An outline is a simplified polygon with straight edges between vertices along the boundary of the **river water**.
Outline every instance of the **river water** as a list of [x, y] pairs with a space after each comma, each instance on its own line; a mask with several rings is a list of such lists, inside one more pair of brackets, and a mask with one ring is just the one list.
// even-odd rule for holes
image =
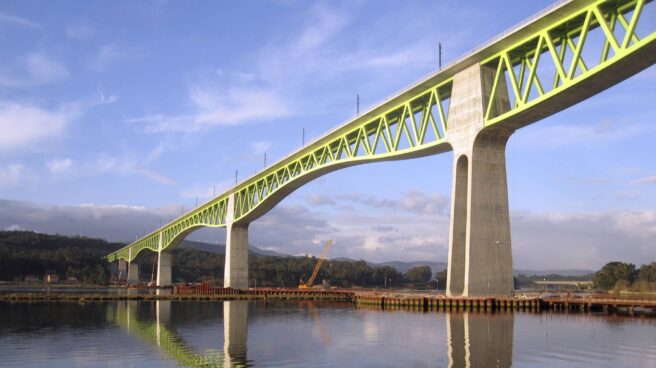
[[59, 367], [86, 366], [131, 367], [220, 366], [289, 367], [646, 367], [656, 367], [656, 318], [612, 316], [606, 314], [506, 313], [462, 313], [394, 311], [359, 309], [348, 303], [235, 301], [225, 302], [151, 302], [122, 301], [102, 303], [0, 303], [0, 366]]

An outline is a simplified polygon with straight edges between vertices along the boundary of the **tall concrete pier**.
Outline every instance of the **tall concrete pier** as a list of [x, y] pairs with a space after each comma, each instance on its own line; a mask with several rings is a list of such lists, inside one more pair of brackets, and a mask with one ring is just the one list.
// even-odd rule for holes
[[226, 246], [224, 276], [224, 287], [230, 287], [240, 289], [248, 289], [248, 223], [242, 224], [238, 224], [234, 222], [235, 206], [235, 195], [233, 194], [229, 197], [226, 218]]
[[138, 284], [139, 282], [139, 267], [138, 263], [134, 262], [129, 262], [128, 264], [127, 283], [130, 284]]
[[[490, 97], [495, 71], [475, 64], [454, 76], [447, 140], [453, 148], [454, 160], [447, 286], [448, 296], [491, 295], [510, 295], [513, 287], [509, 213], [505, 161], [505, 145], [513, 131], [502, 127], [484, 128], [485, 104]], [[498, 94], [490, 107], [501, 113], [509, 109], [509, 100], [507, 94]]]
[[168, 286], [172, 285], [172, 256], [170, 253], [163, 251], [159, 251], [158, 254], [157, 270], [157, 274], [156, 285], [159, 287]]

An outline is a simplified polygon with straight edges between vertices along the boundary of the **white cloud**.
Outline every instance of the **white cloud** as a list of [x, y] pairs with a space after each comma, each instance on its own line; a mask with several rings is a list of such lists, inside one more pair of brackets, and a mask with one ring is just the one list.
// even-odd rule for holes
[[54, 82], [65, 78], [69, 75], [67, 69], [60, 63], [54, 59], [42, 53], [31, 53], [21, 61], [20, 67], [9, 70], [0, 70], [0, 86], [11, 87], [17, 87], [34, 86]]
[[41, 143], [46, 143], [50, 140], [61, 136], [68, 125], [81, 114], [80, 105], [73, 104], [63, 105], [56, 109], [52, 110], [45, 109], [34, 105], [15, 102], [4, 102], [0, 101], [0, 130], [2, 133], [0, 136], [0, 152], [7, 152], [26, 148], [35, 147]]
[[238, 125], [258, 121], [265, 121], [305, 113], [315, 114], [318, 110], [316, 106], [330, 101], [333, 97], [322, 95], [322, 99], [308, 99], [310, 89], [314, 95], [319, 88], [328, 91], [324, 82], [335, 83], [352, 78], [352, 74], [346, 72], [365, 71], [370, 73], [396, 69], [402, 65], [407, 71], [410, 67], [428, 63], [433, 54], [426, 53], [425, 40], [402, 47], [395, 45], [384, 48], [377, 47], [377, 42], [363, 42], [362, 38], [370, 38], [368, 33], [359, 35], [361, 45], [353, 49], [345, 48], [345, 41], [354, 36], [345, 34], [345, 30], [351, 23], [351, 9], [325, 6], [320, 4], [312, 6], [305, 16], [307, 20], [300, 30], [282, 38], [278, 38], [264, 46], [251, 57], [256, 62], [250, 65], [245, 64], [243, 70], [228, 70], [213, 68], [211, 74], [192, 84], [188, 94], [191, 110], [184, 113], [174, 114], [158, 112], [126, 120], [151, 132], [200, 132], [214, 127]]
[[216, 195], [223, 193], [232, 186], [234, 185], [234, 180], [224, 180], [217, 183], [211, 184], [194, 185], [190, 187], [184, 189], [180, 191], [179, 195], [183, 198], [191, 199], [198, 198], [199, 204], [203, 203]]
[[156, 114], [127, 120], [128, 123], [140, 125], [147, 131], [156, 133], [163, 132], [196, 132], [203, 131], [213, 126], [228, 126], [237, 125], [257, 120], [270, 120], [290, 115], [290, 109], [284, 101], [273, 91], [264, 89], [244, 89], [230, 88], [224, 92], [217, 90], [198, 87], [194, 87], [188, 92], [195, 111], [185, 115], [176, 115]]
[[[397, 260], [408, 261], [447, 261], [449, 219], [447, 215], [405, 211], [399, 211], [398, 207], [382, 207], [378, 211], [345, 209], [339, 205], [340, 200], [335, 200], [334, 211], [323, 211], [330, 208], [330, 203], [320, 208], [281, 204], [253, 223], [249, 229], [249, 242], [256, 246], [290, 254], [318, 254], [322, 247], [314, 246], [330, 238], [336, 240], [330, 256], [377, 261]], [[609, 261], [617, 260], [641, 264], [653, 261], [656, 250], [656, 210], [616, 211], [581, 213], [511, 213], [512, 247], [515, 268], [539, 270], [552, 269], [597, 269]], [[105, 237], [110, 240], [130, 239], [158, 226], [160, 221], [180, 215], [180, 206], [154, 209], [126, 205], [104, 206], [91, 204], [76, 206], [41, 206], [28, 203], [0, 200], [0, 228], [14, 226], [42, 231]], [[197, 240], [224, 243], [224, 231], [201, 231], [191, 236]], [[390, 201], [401, 204], [402, 197]], [[433, 195], [422, 193], [427, 199]], [[207, 192], [207, 186], [200, 188]]]
[[12, 164], [5, 167], [0, 167], [0, 186], [7, 185], [16, 185], [22, 180], [25, 175], [26, 168], [20, 164]]
[[[600, 145], [637, 136], [654, 132], [656, 129], [652, 124], [646, 124], [626, 121], [622, 122], [602, 120], [592, 124], [563, 124], [539, 125], [535, 126], [530, 129], [523, 129], [516, 133], [517, 146], [533, 150], [540, 149], [550, 149], [578, 145]], [[521, 139], [517, 138], [521, 135]]]
[[163, 185], [177, 185], [176, 181], [158, 172], [152, 170], [145, 167], [147, 163], [142, 160], [138, 159], [131, 154], [112, 155], [106, 154], [101, 154], [95, 159], [83, 165], [83, 174], [92, 175], [103, 173], [110, 173], [122, 175], [136, 175], [144, 177]]
[[258, 155], [265, 153], [271, 148], [272, 144], [271, 142], [267, 141], [259, 141], [251, 143], [251, 145], [253, 149], [253, 154]]
[[41, 28], [42, 26], [37, 23], [24, 18], [4, 13], [0, 13], [0, 25], [4, 24], [6, 25], [19, 27], [32, 28]]
[[89, 26], [81, 24], [71, 25], [65, 28], [65, 32], [68, 37], [76, 39], [86, 39], [92, 37], [95, 33], [93, 29]]
[[142, 51], [132, 48], [128, 48], [112, 44], [105, 44], [100, 47], [97, 52], [88, 64], [89, 69], [97, 72], [101, 72], [105, 70], [111, 65], [116, 63], [136, 60], [142, 57]]
[[32, 54], [27, 57], [26, 64], [30, 75], [33, 81], [37, 83], [46, 83], [65, 78], [68, 74], [67, 70], [59, 63], [49, 58], [42, 54]]
[[55, 174], [61, 174], [69, 172], [72, 168], [74, 162], [69, 158], [64, 158], [62, 159], [52, 159], [47, 162], [46, 166], [50, 173]]
[[650, 176], [642, 178], [637, 179], [632, 182], [634, 184], [640, 185], [643, 184], [656, 184], [656, 175], [654, 176]]

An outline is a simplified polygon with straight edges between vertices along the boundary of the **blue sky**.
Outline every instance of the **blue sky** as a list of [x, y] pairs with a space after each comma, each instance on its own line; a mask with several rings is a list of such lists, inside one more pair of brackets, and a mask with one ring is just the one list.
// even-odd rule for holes
[[[236, 169], [241, 179], [262, 168], [264, 152], [272, 163], [300, 146], [302, 128], [308, 141], [355, 115], [355, 94], [359, 94], [364, 110], [435, 70], [437, 62], [437, 42], [442, 41], [444, 65], [550, 4], [550, 1], [468, 2], [444, 1], [342, 1], [320, 2], [278, 0], [265, 2], [183, 2], [161, 1], [70, 2], [4, 1], [0, 4], [0, 181], [0, 227], [101, 236], [114, 240], [130, 240], [187, 209], [232, 185]], [[641, 264], [652, 260], [656, 245], [656, 149], [652, 143], [656, 127], [656, 70], [652, 68], [576, 106], [516, 132], [508, 144], [507, 156], [515, 265], [519, 268], [595, 268], [615, 258]], [[333, 173], [303, 187], [252, 226], [251, 243], [291, 254], [319, 253], [318, 242], [331, 236], [337, 239], [331, 255], [376, 260], [446, 260], [452, 155], [443, 155], [413, 160], [360, 166]], [[192, 238], [223, 242], [221, 229], [192, 234]]]

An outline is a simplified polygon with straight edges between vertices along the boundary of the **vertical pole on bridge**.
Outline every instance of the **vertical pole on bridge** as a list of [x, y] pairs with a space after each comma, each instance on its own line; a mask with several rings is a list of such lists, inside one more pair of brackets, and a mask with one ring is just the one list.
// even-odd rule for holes
[[226, 246], [224, 276], [224, 287], [229, 287], [237, 289], [248, 289], [248, 223], [235, 223], [235, 210], [237, 205], [235, 199], [235, 193], [231, 193], [228, 199], [228, 206], [226, 216]]
[[[448, 121], [447, 139], [453, 148], [454, 156], [447, 290], [448, 296], [508, 295], [512, 293], [513, 284], [509, 213], [505, 158], [506, 143], [513, 131], [502, 126], [485, 127], [484, 116], [496, 71], [477, 64], [454, 75]], [[510, 105], [505, 84], [505, 79], [501, 78], [492, 108], [499, 111], [508, 110]]]

